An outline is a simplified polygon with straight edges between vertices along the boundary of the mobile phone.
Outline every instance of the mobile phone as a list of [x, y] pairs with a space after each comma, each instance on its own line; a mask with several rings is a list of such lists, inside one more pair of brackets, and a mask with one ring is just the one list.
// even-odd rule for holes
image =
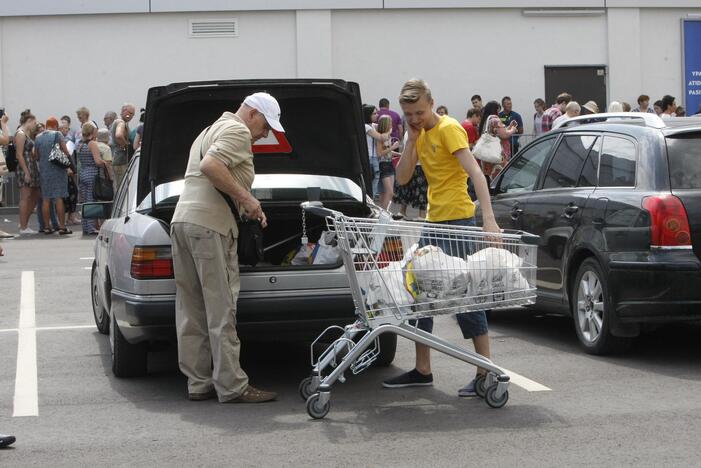
[[5, 109], [4, 107], [0, 107], [0, 118], [2, 118], [3, 117], [5, 113]]

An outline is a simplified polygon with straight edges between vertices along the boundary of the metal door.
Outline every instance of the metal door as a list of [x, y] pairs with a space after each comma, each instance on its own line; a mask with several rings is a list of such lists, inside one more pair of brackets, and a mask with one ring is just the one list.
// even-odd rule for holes
[[605, 111], [607, 102], [606, 81], [606, 67], [602, 65], [595, 66], [545, 66], [545, 86], [546, 106], [550, 106], [554, 104], [558, 94], [566, 92], [572, 95], [574, 100], [582, 105], [591, 100], [596, 102], [601, 112]]

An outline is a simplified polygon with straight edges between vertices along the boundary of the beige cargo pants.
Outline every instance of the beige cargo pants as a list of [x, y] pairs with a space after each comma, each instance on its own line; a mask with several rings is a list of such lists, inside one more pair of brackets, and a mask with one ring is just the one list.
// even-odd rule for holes
[[172, 223], [171, 233], [176, 290], [176, 327], [178, 346], [179, 368], [188, 378], [188, 393], [207, 393], [214, 387], [220, 401], [230, 400], [242, 394], [248, 384], [248, 377], [239, 364], [240, 344], [236, 330], [236, 305], [240, 288], [240, 281], [235, 239], [232, 234], [224, 236], [214, 231], [198, 225], [187, 223]]

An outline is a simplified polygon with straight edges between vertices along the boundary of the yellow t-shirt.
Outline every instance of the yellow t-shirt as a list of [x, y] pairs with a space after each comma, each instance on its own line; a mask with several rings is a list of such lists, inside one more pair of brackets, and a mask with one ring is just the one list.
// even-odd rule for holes
[[426, 178], [428, 183], [428, 195], [427, 222], [437, 222], [470, 218], [474, 216], [475, 207], [467, 192], [467, 182], [468, 176], [454, 153], [462, 148], [469, 148], [467, 134], [458, 121], [448, 116], [442, 116], [436, 126], [427, 131], [422, 130], [416, 142], [416, 150]]

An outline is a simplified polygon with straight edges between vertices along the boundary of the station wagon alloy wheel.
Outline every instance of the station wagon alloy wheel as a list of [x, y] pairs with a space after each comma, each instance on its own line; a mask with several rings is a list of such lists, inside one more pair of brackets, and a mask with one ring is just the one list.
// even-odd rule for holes
[[581, 344], [587, 353], [601, 355], [624, 352], [632, 342], [631, 338], [614, 335], [611, 330], [611, 323], [613, 311], [608, 298], [608, 286], [605, 281], [606, 278], [597, 260], [593, 258], [587, 258], [580, 266], [572, 286], [571, 303], [571, 310], [577, 335]]
[[596, 342], [602, 332], [603, 326], [604, 304], [603, 291], [601, 283], [597, 275], [592, 271], [588, 271], [581, 277], [578, 290], [577, 299], [577, 318], [581, 332], [583, 338], [590, 343]]

